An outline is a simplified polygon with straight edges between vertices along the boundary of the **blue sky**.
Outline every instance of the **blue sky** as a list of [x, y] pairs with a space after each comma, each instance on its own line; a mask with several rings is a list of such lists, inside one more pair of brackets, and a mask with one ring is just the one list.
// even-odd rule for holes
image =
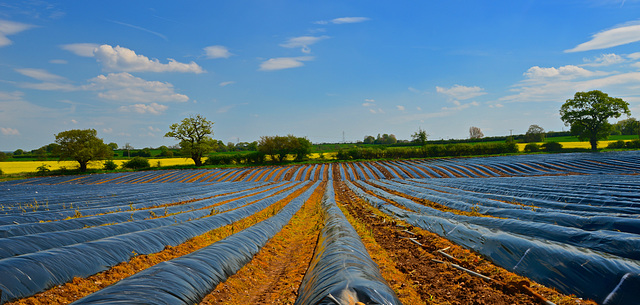
[[302, 135], [317, 143], [360, 140], [367, 135], [395, 134], [398, 139], [408, 139], [419, 127], [427, 131], [430, 139], [467, 138], [470, 125], [480, 127], [487, 137], [523, 133], [534, 123], [549, 131], [566, 130], [558, 115], [560, 105], [577, 91], [600, 90], [629, 102], [633, 116], [640, 114], [640, 1], [569, 0], [563, 1], [256, 1], [0, 1], [0, 151], [29, 150], [54, 142], [54, 134], [64, 130], [94, 128], [105, 141], [138, 148], [177, 144], [176, 140], [163, 137], [171, 124], [195, 113], [214, 121], [214, 138], [227, 142], [254, 141], [265, 135]]

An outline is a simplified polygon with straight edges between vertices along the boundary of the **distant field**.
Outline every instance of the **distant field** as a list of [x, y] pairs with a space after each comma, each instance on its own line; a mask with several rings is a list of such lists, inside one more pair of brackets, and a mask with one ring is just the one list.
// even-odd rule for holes
[[[26, 172], [36, 172], [38, 167], [42, 166], [43, 164], [48, 165], [50, 170], [54, 170], [64, 168], [73, 169], [78, 167], [78, 162], [72, 161], [13, 161], [9, 162], [0, 162], [0, 169], [6, 174], [12, 174]], [[164, 158], [162, 159], [151, 159], [149, 160], [152, 167], [156, 167], [159, 161], [161, 166], [186, 165], [194, 165], [194, 160], [182, 158]], [[91, 162], [88, 167], [92, 169], [98, 169], [103, 167], [103, 161]], [[128, 160], [113, 160], [119, 166]]]

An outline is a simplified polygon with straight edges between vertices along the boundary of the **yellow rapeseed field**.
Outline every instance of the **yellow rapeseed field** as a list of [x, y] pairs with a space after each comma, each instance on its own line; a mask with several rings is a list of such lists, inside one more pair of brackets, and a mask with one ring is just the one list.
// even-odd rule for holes
[[[12, 161], [10, 162], [0, 162], [0, 168], [4, 174], [10, 174], [28, 172], [36, 172], [38, 167], [44, 165], [48, 165], [49, 170], [54, 170], [63, 168], [72, 169], [77, 168], [79, 164], [75, 161]], [[159, 161], [161, 166], [188, 165], [193, 165], [195, 164], [192, 159], [177, 158], [165, 158], [161, 159], [151, 159], [149, 160], [152, 167], [157, 167]], [[88, 168], [98, 169], [103, 167], [103, 161], [89, 163]], [[119, 166], [128, 160], [113, 160]]]
[[[583, 142], [559, 142], [562, 144], [562, 148], [570, 149], [575, 148], [579, 148], [590, 149], [591, 147], [590, 143], [587, 141]], [[598, 144], [598, 148], [606, 148], [610, 142], [618, 142], [616, 141], [599, 141]], [[528, 143], [517, 143], [519, 150], [523, 152], [524, 148]], [[544, 144], [540, 142], [535, 144], [541, 145]], [[630, 140], [625, 140], [625, 142], [632, 141]]]

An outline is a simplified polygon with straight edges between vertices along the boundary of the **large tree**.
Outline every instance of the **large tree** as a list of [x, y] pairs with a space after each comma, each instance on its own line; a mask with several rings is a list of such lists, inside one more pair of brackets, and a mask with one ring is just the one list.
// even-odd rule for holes
[[85, 172], [87, 169], [87, 164], [91, 161], [101, 160], [112, 157], [113, 153], [112, 149], [99, 138], [97, 136], [97, 131], [94, 129], [81, 130], [75, 129], [73, 130], [64, 131], [55, 135], [55, 142], [59, 145], [55, 148], [60, 160], [74, 160], [80, 163], [80, 172]]
[[421, 146], [422, 146], [426, 145], [428, 136], [430, 136], [425, 132], [427, 131], [423, 130], [419, 127], [418, 131], [417, 131], [413, 134], [412, 135], [412, 142], [419, 144]]
[[606, 139], [610, 133], [612, 126], [608, 121], [609, 118], [618, 118], [623, 114], [630, 115], [630, 111], [628, 107], [628, 103], [620, 98], [609, 97], [607, 94], [597, 90], [587, 92], [576, 92], [573, 99], [568, 99], [561, 107], [560, 112], [561, 118], [566, 126], [571, 126], [571, 133], [577, 136], [582, 141], [588, 140], [593, 151], [597, 151], [597, 141], [600, 139]]
[[213, 133], [212, 129], [214, 122], [208, 120], [204, 117], [198, 114], [198, 115], [188, 117], [182, 120], [180, 124], [175, 123], [170, 126], [171, 131], [166, 133], [163, 137], [172, 137], [180, 140], [181, 154], [185, 156], [191, 156], [197, 166], [203, 165], [202, 158], [205, 154], [213, 151], [215, 147], [215, 141], [209, 136], [214, 134]]

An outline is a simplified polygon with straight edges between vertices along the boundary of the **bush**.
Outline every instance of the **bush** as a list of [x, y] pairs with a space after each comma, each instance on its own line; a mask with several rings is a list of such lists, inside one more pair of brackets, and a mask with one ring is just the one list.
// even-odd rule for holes
[[110, 171], [114, 170], [119, 166], [112, 160], [108, 160], [103, 163], [103, 168], [104, 170], [108, 170]]
[[625, 147], [631, 149], [640, 149], [640, 140], [638, 139], [634, 139], [634, 140], [626, 142]]
[[150, 166], [149, 160], [143, 157], [135, 157], [130, 160], [122, 164], [122, 167], [125, 168], [136, 169], [149, 168]]
[[548, 142], [543, 144], [542, 143], [542, 148], [544, 151], [551, 152], [561, 151], [562, 149], [562, 144], [558, 142]]
[[540, 145], [539, 145], [535, 143], [529, 143], [524, 147], [524, 151], [527, 152], [539, 152], [541, 150]]
[[4, 174], [2, 170], [0, 168], [0, 175], [3, 175]]
[[212, 154], [214, 155], [209, 155], [209, 157], [205, 160], [204, 165], [216, 165], [233, 164], [234, 159], [234, 155], [218, 154]]
[[617, 140], [619, 141], [609, 143], [607, 146], [607, 148], [617, 149], [626, 148], [627, 148], [626, 145], [625, 141], [621, 140]]

